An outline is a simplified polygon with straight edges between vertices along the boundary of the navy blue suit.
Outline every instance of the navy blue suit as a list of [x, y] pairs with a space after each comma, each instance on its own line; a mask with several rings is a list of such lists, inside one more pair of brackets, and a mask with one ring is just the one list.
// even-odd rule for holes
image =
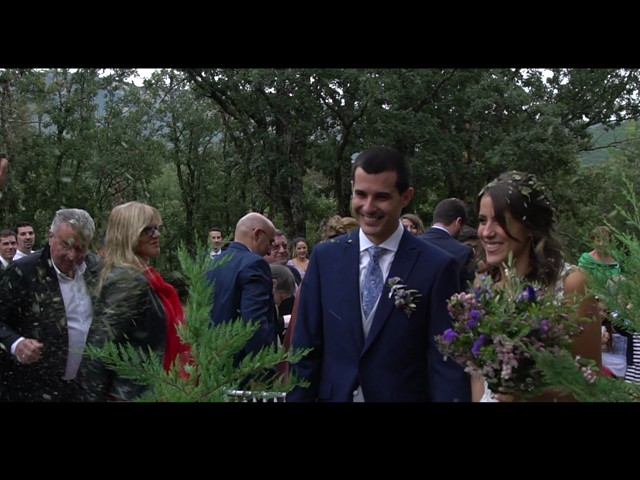
[[439, 228], [431, 227], [425, 232], [417, 237], [437, 246], [453, 255], [456, 259], [458, 265], [460, 280], [460, 284], [463, 290], [467, 290], [469, 286], [468, 281], [473, 283], [475, 276], [475, 255], [473, 250], [470, 246], [463, 243], [453, 237], [447, 232]]
[[214, 257], [211, 261], [212, 267], [219, 262], [227, 262], [207, 271], [206, 276], [208, 281], [214, 284], [213, 306], [211, 312], [211, 324], [218, 324], [242, 318], [246, 322], [253, 320], [259, 322], [259, 328], [236, 358], [236, 365], [249, 353], [256, 353], [265, 346], [277, 346], [277, 334], [271, 269], [267, 261], [261, 256], [253, 252], [243, 244], [235, 241], [230, 243], [228, 248], [220, 255]]
[[470, 401], [470, 379], [460, 366], [450, 359], [446, 361], [437, 349], [434, 337], [451, 327], [452, 320], [447, 311], [447, 299], [459, 290], [456, 262], [452, 256], [404, 231], [387, 278], [400, 277], [407, 288], [419, 290], [422, 296], [410, 317], [389, 298], [390, 289], [386, 281], [366, 340], [363, 332], [359, 278], [359, 229], [315, 246], [303, 282], [292, 343], [293, 349], [314, 348], [300, 362], [291, 365], [291, 372], [310, 382], [309, 388], [297, 387], [287, 395], [286, 401], [352, 402], [355, 389], [360, 385], [366, 402], [380, 402]]

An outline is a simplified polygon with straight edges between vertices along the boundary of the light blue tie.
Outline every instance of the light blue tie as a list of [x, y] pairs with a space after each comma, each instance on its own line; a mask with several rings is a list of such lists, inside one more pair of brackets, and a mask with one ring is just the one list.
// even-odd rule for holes
[[363, 283], [363, 293], [362, 302], [365, 319], [369, 317], [369, 315], [380, 295], [383, 287], [383, 275], [378, 261], [384, 249], [383, 247], [373, 246], [368, 249], [370, 260], [365, 271]]

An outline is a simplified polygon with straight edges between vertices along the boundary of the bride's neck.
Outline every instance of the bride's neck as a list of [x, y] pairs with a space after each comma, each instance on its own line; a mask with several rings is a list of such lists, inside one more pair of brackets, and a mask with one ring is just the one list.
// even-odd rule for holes
[[[533, 268], [528, 258], [526, 260], [518, 262], [516, 260], [514, 263], [516, 271], [519, 277], [524, 278]], [[495, 286], [503, 286], [506, 282], [507, 276], [507, 272], [503, 265], [500, 270], [500, 276], [499, 280], [495, 282]]]

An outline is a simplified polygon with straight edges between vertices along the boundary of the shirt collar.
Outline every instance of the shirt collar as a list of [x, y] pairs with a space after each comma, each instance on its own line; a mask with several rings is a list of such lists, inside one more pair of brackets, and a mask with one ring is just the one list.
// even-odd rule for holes
[[[59, 270], [58, 268], [52, 260], [51, 262], [55, 270], [59, 280], [65, 281], [69, 282], [74, 280], [74, 278], [72, 278], [67, 275]], [[86, 269], [86, 264], [84, 261], [78, 266], [76, 274], [83, 275]]]
[[433, 225], [431, 228], [439, 229], [445, 232], [450, 236], [452, 236], [450, 232], [445, 228], [437, 225]]
[[[392, 235], [379, 245], [379, 246], [392, 251], [396, 252], [397, 250], [403, 234], [405, 230], [402, 222], [398, 219], [398, 226], [396, 230]], [[360, 253], [366, 250], [373, 245], [374, 245], [369, 239], [363, 232], [361, 228], [359, 231]]]

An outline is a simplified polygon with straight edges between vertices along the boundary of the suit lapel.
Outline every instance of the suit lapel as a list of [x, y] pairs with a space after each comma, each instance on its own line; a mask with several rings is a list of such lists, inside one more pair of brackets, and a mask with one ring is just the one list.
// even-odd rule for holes
[[389, 278], [398, 277], [402, 279], [402, 284], [410, 281], [410, 275], [419, 255], [418, 249], [410, 242], [408, 237], [411, 233], [404, 231], [403, 235], [386, 279], [374, 316], [370, 330], [365, 342], [364, 349], [366, 351], [375, 339], [386, 322], [392, 314], [395, 307], [395, 302], [393, 298], [389, 298], [390, 288], [387, 283]]
[[353, 330], [354, 336], [358, 343], [358, 348], [362, 349], [364, 342], [364, 336], [362, 322], [362, 315], [360, 291], [359, 265], [360, 259], [359, 231], [357, 230], [348, 234], [344, 241], [345, 245], [339, 262], [336, 266], [336, 271], [340, 272], [341, 277], [338, 284], [342, 286], [339, 296], [342, 298], [340, 304], [345, 306], [345, 318], [352, 319], [351, 326]]

